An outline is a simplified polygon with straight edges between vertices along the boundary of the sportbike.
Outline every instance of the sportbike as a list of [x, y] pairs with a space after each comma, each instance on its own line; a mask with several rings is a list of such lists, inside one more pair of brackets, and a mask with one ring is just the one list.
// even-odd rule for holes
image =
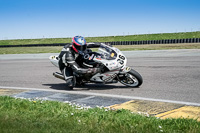
[[[97, 52], [91, 52], [93, 51], [87, 52], [82, 54], [81, 61], [78, 61], [80, 66], [86, 68], [90, 68], [99, 67], [101, 68], [101, 72], [92, 74], [79, 75], [78, 73], [74, 73], [70, 78], [72, 79], [73, 83], [72, 87], [71, 85], [71, 89], [81, 80], [82, 84], [89, 83], [102, 83], [104, 84], [115, 83], [119, 82], [128, 87], [139, 87], [143, 82], [142, 76], [136, 71], [126, 65], [127, 63], [127, 59], [125, 55], [117, 48], [101, 43], [100, 47], [99, 47]], [[58, 62], [59, 61], [58, 56], [50, 56], [49, 58], [52, 64], [53, 64], [57, 67], [59, 67]], [[54, 76], [63, 80], [65, 80], [64, 76], [60, 73], [56, 72], [52, 74], [54, 75]]]

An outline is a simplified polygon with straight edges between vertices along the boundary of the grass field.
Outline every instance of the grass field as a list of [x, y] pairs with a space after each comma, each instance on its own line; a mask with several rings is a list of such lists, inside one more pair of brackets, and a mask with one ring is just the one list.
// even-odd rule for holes
[[[155, 34], [137, 35], [123, 36], [119, 36], [99, 37], [94, 37], [86, 38], [87, 42], [102, 42], [123, 41], [129, 41], [150, 40], [156, 40], [171, 39], [175, 39], [196, 38], [200, 38], [200, 32], [188, 32], [184, 33], [175, 33]], [[180, 44], [163, 44], [139, 45], [115, 45], [115, 47], [116, 47], [123, 51], [132, 50], [152, 50], [173, 49], [200, 49], [200, 43], [193, 43], [187, 44], [184, 43]], [[0, 54], [17, 54], [36, 53], [58, 53], [61, 51], [62, 47], [54, 46], [56, 47], [16, 47], [0, 48]], [[69, 43], [71, 42], [71, 38], [52, 38], [48, 39], [28, 39], [8, 40], [0, 40], [0, 45], [15, 45], [34, 44], [42, 44], [63, 43]]]
[[55, 132], [69, 132], [77, 133], [75, 132], [88, 133], [126, 133], [161, 133], [159, 132], [168, 133], [198, 133], [200, 130], [200, 123], [195, 120], [189, 119], [170, 119], [162, 120], [158, 118], [151, 116], [147, 115], [140, 115], [136, 113], [132, 113], [127, 110], [116, 110], [101, 108], [90, 108], [82, 106], [69, 103], [63, 103], [50, 101], [34, 100], [15, 99], [10, 97], [4, 96], [0, 96], [0, 133], [23, 133], [40, 132], [44, 133]]
[[[173, 39], [178, 39], [195, 38], [200, 38], [200, 31], [196, 32], [192, 32], [176, 33], [172, 33], [154, 34], [149, 34], [135, 35], [121, 36], [117, 36], [99, 37], [86, 37], [87, 42], [104, 42], [121, 41], [131, 41], [152, 40], [156, 40]], [[44, 38], [42, 39], [26, 39], [8, 40], [0, 40], [0, 45], [16, 45], [33, 44], [45, 44], [62, 43], [71, 43], [71, 38]]]

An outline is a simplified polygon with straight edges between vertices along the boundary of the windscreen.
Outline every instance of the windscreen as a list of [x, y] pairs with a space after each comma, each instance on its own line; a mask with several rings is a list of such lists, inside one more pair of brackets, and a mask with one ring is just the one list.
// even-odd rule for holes
[[101, 44], [97, 52], [101, 55], [101, 58], [108, 60], [113, 60], [117, 58], [117, 53], [112, 49], [108, 46], [104, 45], [106, 44]]

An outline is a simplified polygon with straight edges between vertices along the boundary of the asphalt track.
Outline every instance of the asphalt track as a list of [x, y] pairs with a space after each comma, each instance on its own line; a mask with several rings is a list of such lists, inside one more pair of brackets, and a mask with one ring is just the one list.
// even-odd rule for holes
[[89, 84], [82, 88], [76, 88], [72, 91], [68, 91], [68, 89], [63, 81], [55, 78], [52, 76], [52, 72], [59, 70], [49, 63], [48, 57], [53, 54], [33, 54], [11, 55], [0, 55], [0, 96], [7, 95], [14, 97], [18, 97], [36, 99], [54, 100], [64, 102], [71, 102], [80, 105], [93, 107], [102, 106], [117, 109], [127, 109], [133, 112], [142, 113], [146, 115], [153, 115], [161, 119], [170, 118], [191, 118], [200, 121], [200, 106], [199, 91], [200, 85], [199, 81], [200, 77], [199, 75], [200, 67], [200, 50], [155, 50], [151, 51], [128, 51], [124, 52], [128, 59], [129, 60], [128, 65], [138, 71], [144, 77], [144, 84], [139, 88], [128, 88], [120, 84], [105, 85], [99, 84]]
[[[130, 51], [124, 52], [128, 59], [128, 66], [132, 67], [142, 75], [144, 82], [140, 88], [128, 88], [124, 86], [119, 83], [115, 84], [109, 84], [105, 85], [99, 84], [88, 84], [84, 87], [80, 88], [75, 88], [72, 92], [85, 93], [89, 93], [112, 95], [136, 98], [144, 100], [149, 100], [155, 99], [167, 101], [175, 101], [189, 103], [200, 104], [200, 50], [154, 50], [152, 51]], [[54, 72], [59, 70], [51, 64], [48, 59], [49, 55], [53, 54], [24, 54], [22, 55], [0, 55], [0, 87], [7, 87], [38, 88], [54, 90], [62, 90], [67, 91], [68, 89], [65, 85], [64, 81], [55, 78], [51, 75]]]

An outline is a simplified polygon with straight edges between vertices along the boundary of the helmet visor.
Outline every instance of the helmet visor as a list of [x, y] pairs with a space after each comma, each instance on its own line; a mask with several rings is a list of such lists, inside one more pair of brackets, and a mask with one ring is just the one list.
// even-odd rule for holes
[[87, 49], [87, 45], [76, 45], [74, 42], [74, 46], [78, 51], [82, 51], [82, 52], [86, 50]]

